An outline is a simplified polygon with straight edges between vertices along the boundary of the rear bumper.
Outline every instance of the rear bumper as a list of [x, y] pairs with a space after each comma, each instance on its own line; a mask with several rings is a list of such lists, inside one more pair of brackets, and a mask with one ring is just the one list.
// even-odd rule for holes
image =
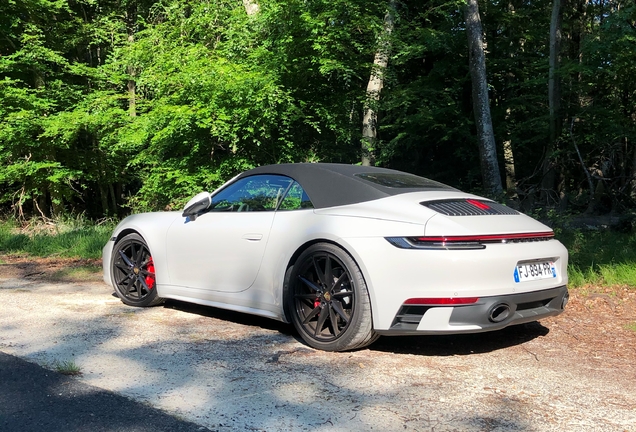
[[523, 293], [484, 297], [473, 304], [456, 306], [449, 306], [403, 305], [395, 316], [391, 327], [387, 330], [377, 330], [378, 334], [389, 335], [441, 334], [477, 333], [501, 329], [508, 326], [530, 322], [562, 313], [569, 297], [567, 286], [560, 286], [552, 289]]
[[[370, 237], [366, 238], [346, 238], [342, 244], [352, 255], [360, 267], [365, 278], [372, 305], [374, 329], [378, 332], [391, 330], [402, 306], [410, 299], [419, 298], [475, 298], [483, 299], [504, 297], [543, 291], [567, 286], [567, 272], [568, 254], [564, 246], [556, 240], [534, 242], [491, 244], [480, 250], [421, 250], [403, 249], [396, 247], [383, 238]], [[554, 262], [557, 274], [551, 278], [519, 282], [515, 282], [514, 273], [519, 263], [536, 260]], [[436, 307], [426, 314], [426, 322], [449, 322], [452, 304], [444, 308]], [[475, 323], [442, 328], [434, 327], [435, 331], [446, 329], [448, 333], [461, 330], [484, 331]], [[431, 328], [423, 325], [420, 330]], [[504, 327], [500, 325], [492, 328]]]

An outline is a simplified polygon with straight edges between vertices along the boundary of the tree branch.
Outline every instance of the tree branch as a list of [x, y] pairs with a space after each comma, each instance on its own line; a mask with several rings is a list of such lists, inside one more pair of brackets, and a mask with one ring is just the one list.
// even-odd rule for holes
[[571, 121], [570, 129], [569, 131], [571, 139], [577, 153], [581, 166], [585, 173], [588, 183], [590, 190], [590, 205], [594, 200], [594, 187], [592, 179], [589, 171], [586, 167], [583, 160], [578, 146], [574, 137], [573, 132], [574, 123], [577, 119], [577, 117], [573, 117]]

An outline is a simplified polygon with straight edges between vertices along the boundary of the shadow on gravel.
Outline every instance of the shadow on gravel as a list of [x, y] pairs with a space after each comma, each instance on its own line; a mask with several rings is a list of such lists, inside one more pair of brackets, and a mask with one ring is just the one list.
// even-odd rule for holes
[[153, 432], [158, 431], [178, 431], [189, 432], [208, 431], [207, 428], [179, 419], [161, 411], [112, 393], [86, 384], [7, 354], [0, 352], [0, 430], [7, 432], [29, 431], [34, 432], [64, 431], [69, 432], [90, 431], [94, 432], [119, 431]]
[[[144, 309], [127, 307], [118, 302], [101, 302], [108, 294], [94, 287], [86, 305], [51, 301], [54, 313], [47, 322], [58, 331], [34, 332], [22, 352], [41, 361], [72, 357], [86, 369], [87, 377], [111, 379], [109, 388], [178, 412], [214, 431], [255, 430], [280, 431], [309, 430], [430, 430], [435, 429], [466, 430], [487, 430], [491, 427], [510, 430], [528, 430], [534, 427], [523, 418], [505, 419], [510, 406], [520, 412], [541, 408], [531, 405], [515, 408], [515, 401], [501, 398], [490, 399], [489, 393], [478, 393], [486, 402], [477, 401], [470, 407], [456, 406], [449, 412], [449, 402], [440, 399], [440, 390], [452, 386], [454, 392], [473, 392], [464, 381], [454, 377], [453, 366], [440, 362], [433, 370], [426, 356], [445, 356], [491, 351], [518, 344], [547, 333], [547, 329], [539, 324], [523, 326], [494, 333], [464, 336], [383, 338], [370, 348], [359, 353], [324, 353], [293, 342], [299, 339], [292, 326], [265, 318], [170, 300], [162, 307], [174, 314], [159, 314], [161, 307]], [[62, 376], [0, 353], [0, 431], [197, 431], [196, 426], [116, 395]], [[387, 362], [385, 368], [366, 359], [375, 354], [379, 359], [413, 353], [422, 357], [411, 362], [421, 375], [405, 372]], [[18, 324], [5, 320], [0, 327], [0, 335], [11, 335], [2, 343], [18, 345], [26, 341], [10, 326], [31, 322], [27, 311], [16, 313]], [[495, 416], [479, 407], [497, 406]], [[414, 401], [407, 409], [394, 401]], [[92, 315], [84, 315], [84, 308], [97, 308]], [[237, 325], [220, 326], [216, 319]], [[194, 315], [185, 318], [175, 311]], [[381, 351], [398, 354], [385, 357]]]
[[[398, 336], [382, 337], [368, 348], [373, 351], [429, 356], [439, 356], [468, 355], [478, 353], [486, 353], [522, 344], [539, 337], [545, 336], [549, 333], [549, 329], [538, 322], [532, 322], [508, 327], [498, 331], [481, 333], [454, 335], [446, 335]], [[275, 320], [242, 313], [171, 300], [167, 300], [164, 307], [198, 315], [228, 321], [239, 324], [258, 327], [279, 332], [283, 335], [292, 337], [300, 343], [304, 343], [292, 325], [283, 323]]]
[[512, 326], [497, 331], [481, 333], [454, 335], [424, 336], [404, 336], [382, 337], [369, 348], [377, 351], [428, 356], [438, 356], [469, 355], [479, 353], [486, 353], [503, 349], [522, 344], [539, 337], [545, 336], [549, 333], [549, 329], [538, 322], [530, 323]]
[[168, 309], [172, 309], [187, 313], [195, 314], [204, 317], [214, 318], [238, 324], [259, 327], [265, 329], [277, 331], [284, 335], [295, 337], [297, 340], [301, 341], [292, 325], [271, 319], [250, 314], [221, 309], [213, 307], [199, 305], [192, 303], [183, 302], [175, 300], [166, 300], [163, 306]]

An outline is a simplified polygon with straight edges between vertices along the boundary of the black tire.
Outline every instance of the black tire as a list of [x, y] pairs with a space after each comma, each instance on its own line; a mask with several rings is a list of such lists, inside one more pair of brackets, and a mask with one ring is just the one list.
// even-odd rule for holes
[[379, 336], [373, 331], [371, 305], [365, 281], [358, 266], [350, 255], [337, 246], [327, 243], [318, 243], [311, 246], [302, 253], [294, 265], [290, 278], [287, 300], [291, 320], [299, 333], [306, 343], [314, 348], [329, 351], [344, 351], [362, 348], [374, 342]]
[[127, 235], [118, 241], [114, 247], [111, 262], [111, 274], [114, 288], [121, 301], [129, 306], [145, 307], [152, 306], [162, 303], [163, 299], [158, 297], [155, 280], [154, 263], [149, 249], [143, 238], [135, 233]]

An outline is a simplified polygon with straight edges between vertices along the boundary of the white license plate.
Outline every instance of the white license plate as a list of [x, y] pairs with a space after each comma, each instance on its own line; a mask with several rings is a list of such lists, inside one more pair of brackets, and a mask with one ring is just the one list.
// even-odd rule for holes
[[516, 283], [527, 281], [544, 279], [557, 278], [557, 273], [555, 265], [553, 261], [538, 261], [540, 262], [522, 263], [518, 263], [514, 271], [514, 279]]

